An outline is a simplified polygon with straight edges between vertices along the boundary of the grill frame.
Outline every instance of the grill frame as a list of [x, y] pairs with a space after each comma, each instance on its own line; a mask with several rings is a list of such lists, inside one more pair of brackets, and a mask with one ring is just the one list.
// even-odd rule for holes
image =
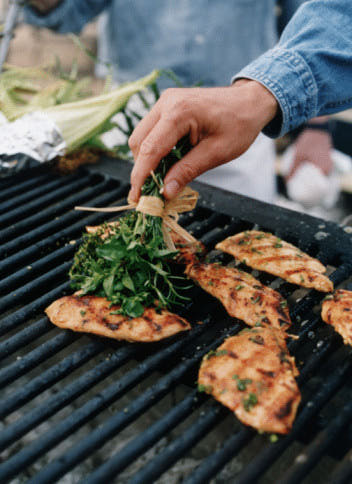
[[[195, 370], [203, 354], [218, 346], [227, 334], [234, 334], [244, 326], [229, 317], [219, 329], [214, 329], [214, 322], [219, 323], [219, 303], [195, 289], [195, 300], [200, 293], [205, 301], [203, 316], [210, 315], [203, 326], [194, 325], [191, 332], [166, 342], [150, 346], [122, 344], [90, 337], [83, 347], [75, 350], [15, 391], [0, 404], [0, 418], [6, 418], [23, 407], [39, 394], [58, 385], [73, 372], [92, 362], [109, 348], [113, 355], [58, 389], [58, 393], [48, 397], [49, 404], [30, 409], [17, 421], [10, 424], [0, 435], [0, 451], [16, 443], [30, 431], [76, 400], [84, 392], [134, 359], [137, 365], [122, 377], [122, 381], [105, 388], [44, 435], [39, 437], [0, 465], [0, 481], [12, 478], [42, 455], [92, 418], [155, 370], [159, 370], [169, 358], [180, 355], [174, 366], [165, 369], [155, 383], [128, 408], [128, 412], [120, 411], [107, 419], [107, 423], [89, 434], [34, 475], [28, 482], [55, 482], [102, 446], [170, 391], [176, 381], [186, 386], [187, 390], [184, 398], [94, 471], [84, 481], [91, 483], [114, 478], [130, 464], [186, 419], [205, 406], [205, 412], [158, 455], [135, 473], [130, 482], [154, 482], [228, 416], [229, 412], [208, 397], [197, 393], [186, 375]], [[0, 335], [10, 334], [9, 338], [0, 344], [0, 359], [10, 358], [8, 365], [0, 370], [0, 389], [27, 374], [54, 354], [68, 348], [84, 337], [67, 331], [56, 330], [42, 314], [42, 308], [70, 289], [65, 276], [85, 225], [96, 224], [112, 217], [107, 214], [88, 215], [67, 210], [77, 204], [98, 205], [122, 203], [127, 194], [130, 168], [125, 162], [105, 158], [103, 163], [57, 181], [42, 169], [15, 177], [20, 182], [16, 189], [6, 180], [1, 180], [0, 207], [12, 207], [8, 197], [22, 191], [20, 203], [28, 202], [24, 211], [20, 205], [0, 217], [0, 226], [4, 228], [10, 219], [28, 213], [28, 217], [0, 233], [0, 249], [7, 251], [0, 265], [0, 295], [0, 310], [6, 312], [0, 323]], [[193, 183], [201, 195], [195, 215], [185, 214], [180, 220], [211, 248], [222, 238], [260, 223], [260, 227], [274, 232], [280, 237], [293, 242], [325, 263], [334, 262], [337, 267], [332, 277], [336, 285], [342, 283], [352, 275], [352, 236], [335, 224], [257, 201], [198, 183]], [[298, 329], [300, 341], [291, 341], [289, 348], [294, 354], [310, 344], [310, 333], [319, 329], [328, 334], [316, 352], [306, 360], [298, 381], [305, 388], [324, 362], [342, 350], [343, 359], [313, 400], [313, 405], [303, 404], [291, 433], [274, 444], [267, 444], [254, 460], [255, 465], [247, 466], [236, 477], [236, 483], [256, 482], [300, 436], [310, 420], [317, 420], [320, 412], [344, 385], [352, 366], [352, 360], [338, 337], [326, 328], [312, 309], [324, 296], [309, 290], [303, 299], [289, 309], [293, 320], [308, 314], [308, 323]], [[352, 406], [347, 402], [336, 419], [329, 419], [326, 427], [312, 432], [303, 458], [293, 462], [282, 482], [299, 482], [326, 454], [335, 442], [330, 436], [340, 436], [352, 413]], [[252, 429], [240, 426], [239, 430], [204, 460], [184, 481], [189, 484], [208, 482], [238, 453], [258, 437]], [[336, 482], [346, 482], [352, 474], [351, 458], [347, 455], [335, 469]], [[41, 343], [18, 360], [11, 360], [12, 355], [32, 344], [45, 334], [52, 339]], [[290, 297], [294, 286], [282, 282], [279, 292]], [[195, 323], [198, 312], [193, 305], [184, 309]], [[35, 215], [30, 213], [51, 201], [56, 202]], [[264, 281], [273, 282], [275, 277], [260, 275]], [[201, 342], [199, 349], [194, 349], [194, 341], [199, 338]], [[45, 193], [53, 187], [59, 188], [54, 193]], [[299, 244], [292, 235], [300, 234]], [[34, 318], [34, 322], [26, 326], [26, 321]], [[8, 270], [14, 270], [14, 274], [7, 275]], [[64, 201], [57, 199], [66, 194]], [[67, 244], [74, 237], [75, 243]]]

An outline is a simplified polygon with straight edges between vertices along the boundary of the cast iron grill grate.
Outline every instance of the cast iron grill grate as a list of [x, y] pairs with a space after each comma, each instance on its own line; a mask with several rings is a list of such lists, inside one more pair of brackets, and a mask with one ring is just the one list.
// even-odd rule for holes
[[[109, 218], [108, 214], [89, 214], [71, 210], [76, 205], [97, 205], [122, 204], [128, 192], [126, 169], [115, 160], [115, 166], [120, 167], [121, 180], [87, 169], [61, 178], [39, 171], [0, 181], [0, 310], [0, 361], [0, 416], [2, 428], [0, 434], [0, 482], [31, 482], [35, 483], [72, 482], [129, 482], [133, 483], [176, 482], [180, 475], [185, 483], [222, 482], [318, 482], [350, 482], [352, 477], [351, 444], [352, 391], [350, 381], [352, 362], [350, 351], [330, 328], [321, 321], [317, 306], [324, 296], [314, 291], [303, 290], [269, 275], [253, 273], [263, 282], [279, 290], [289, 301], [295, 331], [300, 337], [289, 344], [291, 353], [295, 355], [300, 371], [299, 382], [303, 399], [292, 433], [274, 443], [241, 424], [226, 409], [194, 388], [201, 356], [220, 345], [227, 335], [234, 334], [244, 327], [242, 323], [228, 316], [217, 301], [197, 288], [192, 292], [193, 302], [181, 311], [193, 323], [202, 320], [203, 324], [193, 324], [192, 331], [167, 341], [150, 345], [126, 344], [60, 330], [50, 324], [42, 310], [55, 299], [70, 292], [67, 272], [85, 226], [99, 223]], [[195, 211], [182, 217], [182, 223], [212, 250], [216, 242], [231, 234], [253, 227], [270, 231], [316, 256], [329, 267], [334, 285], [348, 288], [352, 270], [352, 237], [336, 225], [204, 186], [197, 185], [202, 197]], [[211, 257], [231, 264], [232, 258], [212, 251]]]

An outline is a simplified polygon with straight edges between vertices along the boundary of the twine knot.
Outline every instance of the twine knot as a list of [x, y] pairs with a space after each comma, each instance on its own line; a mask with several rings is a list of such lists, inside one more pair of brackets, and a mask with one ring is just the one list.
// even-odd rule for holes
[[127, 205], [116, 207], [84, 207], [78, 206], [74, 208], [78, 210], [103, 212], [116, 212], [134, 209], [139, 212], [145, 214], [162, 218], [162, 230], [165, 243], [170, 250], [177, 250], [171, 236], [172, 230], [190, 244], [197, 243], [196, 239], [178, 224], [179, 214], [185, 212], [193, 210], [195, 208], [198, 198], [198, 193], [194, 190], [187, 186], [174, 199], [165, 201], [161, 198], [156, 196], [141, 196], [138, 203], [131, 202]]

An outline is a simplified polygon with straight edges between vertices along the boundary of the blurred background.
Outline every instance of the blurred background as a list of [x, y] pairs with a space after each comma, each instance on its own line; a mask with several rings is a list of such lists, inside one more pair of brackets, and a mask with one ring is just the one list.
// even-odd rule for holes
[[[334, 151], [331, 155], [335, 166], [329, 176], [323, 177], [317, 181], [317, 177], [309, 181], [309, 171], [303, 172], [288, 184], [286, 178], [293, 155], [291, 145], [300, 133], [292, 133], [276, 141], [276, 179], [278, 187], [278, 193], [275, 203], [286, 207], [342, 223], [352, 211], [352, 109], [331, 117], [330, 128], [334, 146]], [[78, 77], [90, 76], [92, 80], [89, 90], [93, 94], [98, 94], [103, 88], [105, 80], [96, 76], [103, 70], [96, 67], [93, 57], [84, 54], [81, 48], [73, 43], [72, 39], [67, 35], [57, 34], [44, 28], [39, 28], [22, 23], [21, 18], [11, 42], [7, 62], [12, 65], [30, 67], [48, 65], [58, 58], [63, 72], [69, 72], [75, 63]], [[79, 37], [86, 48], [94, 55], [98, 55], [98, 26], [99, 18], [85, 26]], [[4, 22], [10, 0], [0, 0], [0, 25]], [[280, 5], [277, 9], [278, 25], [278, 32], [282, 28], [280, 21]]]

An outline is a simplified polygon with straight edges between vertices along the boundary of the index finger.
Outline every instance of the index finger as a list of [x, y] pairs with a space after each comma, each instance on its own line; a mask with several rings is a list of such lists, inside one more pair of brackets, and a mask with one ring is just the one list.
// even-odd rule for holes
[[129, 196], [130, 201], [137, 201], [139, 197], [142, 186], [146, 178], [150, 175], [151, 171], [156, 169], [163, 157], [165, 157], [182, 137], [189, 132], [189, 127], [188, 123], [176, 123], [170, 118], [161, 117], [154, 127], [150, 131], [140, 145], [137, 158], [131, 174], [131, 190]]

